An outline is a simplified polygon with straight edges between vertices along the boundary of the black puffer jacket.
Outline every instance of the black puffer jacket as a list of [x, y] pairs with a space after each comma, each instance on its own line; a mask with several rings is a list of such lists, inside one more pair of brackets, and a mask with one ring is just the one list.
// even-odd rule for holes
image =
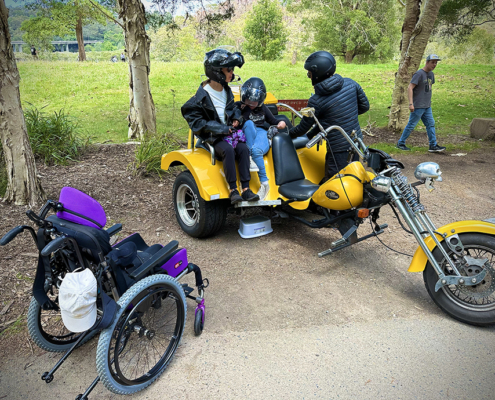
[[229, 127], [235, 119], [242, 123], [241, 111], [234, 108], [234, 97], [232, 91], [226, 83], [224, 87], [227, 93], [227, 99], [225, 111], [227, 125], [222, 123], [219, 116], [209, 95], [203, 87], [208, 83], [205, 80], [199, 87], [195, 95], [188, 100], [181, 108], [181, 112], [194, 134], [201, 137], [205, 141], [211, 144], [215, 144], [224, 136], [229, 134]]
[[[324, 128], [334, 125], [340, 126], [349, 134], [355, 129], [359, 138], [363, 137], [359, 126], [358, 115], [362, 114], [369, 110], [369, 102], [362, 88], [356, 82], [349, 78], [343, 78], [339, 75], [335, 74], [314, 86], [315, 90], [315, 94], [308, 100], [308, 107], [314, 107], [316, 117]], [[336, 131], [332, 131], [329, 135], [330, 143], [333, 152], [341, 152], [349, 150], [350, 146], [340, 132]], [[292, 138], [304, 135], [312, 126], [315, 122], [313, 118], [304, 117], [298, 125], [290, 130], [290, 134]], [[309, 139], [313, 137], [320, 131], [316, 125], [308, 134]]]

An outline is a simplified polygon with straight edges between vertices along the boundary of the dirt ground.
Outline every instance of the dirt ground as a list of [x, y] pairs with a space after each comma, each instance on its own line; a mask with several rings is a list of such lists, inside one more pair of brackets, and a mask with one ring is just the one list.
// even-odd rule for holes
[[[71, 186], [88, 193], [105, 207], [109, 226], [118, 222], [123, 224], [122, 238], [138, 230], [148, 244], [160, 242], [164, 244], [173, 239], [188, 250], [189, 260], [200, 266], [210, 283], [207, 293], [207, 320], [205, 329], [217, 333], [280, 330], [402, 318], [411, 319], [420, 318], [426, 314], [443, 315], [429, 298], [424, 287], [421, 275], [406, 272], [410, 259], [385, 248], [374, 238], [322, 259], [317, 257], [318, 252], [326, 249], [340, 235], [332, 229], [313, 230], [294, 221], [274, 220], [272, 224], [274, 232], [266, 236], [249, 240], [242, 240], [237, 232], [240, 216], [229, 215], [225, 228], [214, 237], [204, 240], [192, 239], [180, 230], [174, 214], [171, 192], [175, 175], [169, 174], [161, 178], [134, 178], [129, 167], [133, 157], [133, 145], [103, 145], [91, 149], [80, 161], [69, 166], [38, 167], [43, 186], [49, 199], [57, 199], [62, 186]], [[438, 162], [443, 172], [444, 181], [437, 184], [433, 194], [421, 189], [421, 199], [437, 227], [456, 220], [495, 218], [495, 147], [476, 150], [462, 156], [456, 153], [426, 154], [409, 154], [401, 152], [392, 155], [404, 162], [406, 175], [411, 178], [416, 164], [426, 161]], [[36, 266], [36, 250], [30, 235], [26, 234], [0, 249], [0, 344], [0, 370], [36, 370], [37, 360], [50, 356], [39, 348], [28, 338], [25, 319]], [[389, 208], [384, 208], [379, 223], [388, 223], [389, 227], [380, 238], [386, 245], [411, 255], [417, 246], [413, 238], [403, 231]], [[26, 208], [0, 202], [0, 236], [16, 225], [29, 223], [24, 213]], [[193, 304], [189, 303], [187, 328], [182, 347], [195, 340], [192, 331]], [[1, 389], [4, 383], [0, 379], [0, 399], [7, 398]], [[369, 226], [363, 226], [358, 233], [369, 233]], [[97, 346], [94, 338], [87, 346]], [[186, 280], [192, 284], [193, 278], [188, 276]]]

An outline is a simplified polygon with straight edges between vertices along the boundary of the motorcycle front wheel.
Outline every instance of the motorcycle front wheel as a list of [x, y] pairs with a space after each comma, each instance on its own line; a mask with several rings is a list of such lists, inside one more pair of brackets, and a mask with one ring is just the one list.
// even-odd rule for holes
[[[439, 278], [432, 265], [428, 262], [423, 274], [425, 285], [430, 296], [437, 305], [446, 313], [459, 321], [473, 325], [482, 326], [495, 324], [495, 237], [479, 233], [467, 233], [459, 235], [464, 248], [464, 254], [477, 259], [488, 259], [483, 267], [477, 266], [458, 266], [460, 274], [467, 277], [479, 274], [484, 269], [488, 269], [485, 278], [478, 284], [473, 286], [445, 285], [439, 291], [435, 293], [435, 286]], [[433, 251], [433, 255], [446, 275], [453, 274], [452, 269], [438, 248]], [[452, 252], [445, 243], [441, 243], [451, 257]]]

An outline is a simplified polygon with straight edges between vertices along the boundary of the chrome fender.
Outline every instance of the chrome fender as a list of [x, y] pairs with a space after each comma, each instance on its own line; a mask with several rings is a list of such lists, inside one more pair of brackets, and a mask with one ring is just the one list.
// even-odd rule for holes
[[[447, 237], [457, 234], [468, 233], [483, 233], [495, 236], [495, 223], [495, 219], [492, 219], [494, 222], [475, 220], [470, 220], [454, 222], [441, 227], [436, 230], [440, 233], [443, 234]], [[424, 270], [428, 261], [428, 259], [421, 247], [418, 247], [414, 255], [408, 270], [410, 272], [420, 272]], [[429, 236], [423, 240], [431, 252], [436, 246], [432, 238]], [[444, 237], [437, 235], [438, 241], [443, 242]]]

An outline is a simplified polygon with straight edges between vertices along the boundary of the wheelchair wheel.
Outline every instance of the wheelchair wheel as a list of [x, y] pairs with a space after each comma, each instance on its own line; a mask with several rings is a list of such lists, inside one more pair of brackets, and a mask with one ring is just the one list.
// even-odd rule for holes
[[167, 275], [153, 275], [138, 282], [125, 292], [118, 302], [120, 306], [112, 325], [101, 333], [97, 349], [97, 369], [100, 379], [108, 390], [118, 394], [131, 394], [146, 388], [162, 374], [170, 362], [178, 347], [183, 334], [186, 316], [186, 301], [184, 292], [181, 285], [174, 279]]
[[204, 327], [204, 312], [200, 309], [198, 309], [195, 314], [194, 327], [194, 331], [196, 336], [200, 336], [203, 331]]
[[202, 238], [214, 235], [218, 231], [222, 228], [226, 220], [228, 203], [223, 200], [205, 201], [201, 196], [194, 178], [189, 171], [184, 171], [179, 174], [174, 182], [173, 191], [173, 198], [175, 211], [177, 220], [182, 230], [190, 236], [198, 238]]
[[[61, 316], [60, 310], [42, 310], [35, 298], [32, 297], [28, 311], [27, 318], [27, 325], [29, 334], [38, 347], [44, 350], [52, 352], [64, 352], [68, 350], [78, 338], [81, 333], [74, 333], [68, 330], [63, 323]], [[58, 288], [54, 285], [51, 287], [46, 287], [49, 298], [58, 305]], [[97, 332], [95, 331], [90, 333], [83, 340], [78, 347], [90, 340]]]

